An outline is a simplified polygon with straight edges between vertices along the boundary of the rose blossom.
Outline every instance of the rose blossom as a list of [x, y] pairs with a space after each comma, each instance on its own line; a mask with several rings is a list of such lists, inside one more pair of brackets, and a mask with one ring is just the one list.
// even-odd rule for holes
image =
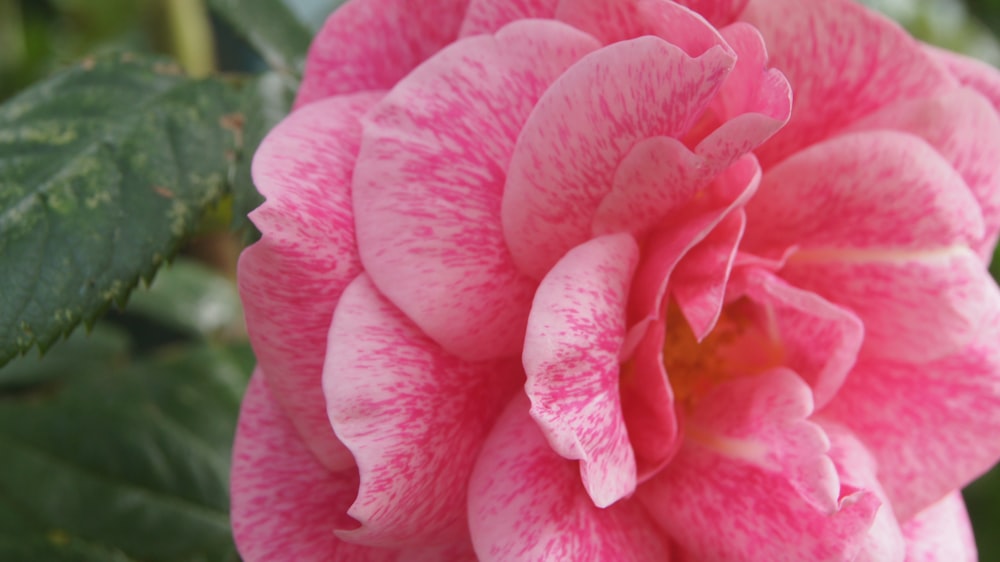
[[430, 0], [353, 0], [334, 14], [314, 41], [294, 112], [269, 135], [254, 158], [254, 179], [268, 201], [252, 215], [264, 237], [240, 259], [240, 285], [258, 366], [244, 401], [235, 448], [232, 486], [234, 535], [245, 561], [470, 560], [973, 560], [976, 554], [959, 489], [1000, 457], [1000, 295], [985, 269], [1000, 228], [999, 77], [987, 66], [923, 47], [886, 19], [846, 0]]

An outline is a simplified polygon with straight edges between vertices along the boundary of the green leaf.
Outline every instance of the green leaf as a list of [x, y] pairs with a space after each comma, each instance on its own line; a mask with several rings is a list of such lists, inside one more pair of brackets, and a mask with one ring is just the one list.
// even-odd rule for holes
[[36, 357], [32, 354], [13, 361], [0, 368], [0, 392], [7, 390], [27, 387], [52, 381], [66, 373], [71, 373], [85, 365], [98, 366], [123, 365], [128, 362], [129, 346], [129, 337], [121, 330], [108, 324], [100, 323], [90, 332], [77, 331], [59, 346], [59, 353], [54, 352], [41, 357]]
[[91, 324], [112, 302], [123, 303], [140, 278], [150, 279], [159, 265], [171, 256], [183, 239], [193, 231], [204, 210], [226, 193], [226, 181], [238, 132], [233, 116], [240, 94], [219, 81], [186, 79], [169, 60], [117, 53], [89, 60], [33, 87], [0, 106], [0, 260], [0, 365], [37, 344], [44, 349], [83, 320]]
[[283, 75], [297, 79], [301, 77], [306, 53], [312, 37], [328, 15], [345, 0], [257, 0], [250, 2], [243, 0], [210, 0], [210, 6], [228, 21], [261, 55], [273, 70]]
[[254, 186], [251, 175], [252, 157], [260, 143], [269, 131], [288, 114], [295, 94], [280, 76], [274, 73], [265, 73], [257, 78], [244, 89], [242, 112], [245, 117], [242, 142], [242, 152], [233, 177], [233, 228], [247, 228], [250, 233], [248, 242], [255, 240], [260, 235], [247, 218], [247, 214], [263, 202], [263, 198]]
[[51, 537], [36, 536], [26, 537], [25, 536], [15, 537], [0, 536], [0, 560], [8, 562], [135, 562], [120, 552], [86, 544], [54, 533]]
[[[229, 534], [227, 477], [235, 422], [247, 375], [225, 351], [197, 347], [117, 369], [90, 362], [32, 393], [0, 394], [0, 542], [0, 560], [17, 559], [7, 552], [24, 552], [22, 560], [98, 560], [87, 552], [118, 552], [143, 562], [224, 562], [238, 559]], [[44, 548], [74, 545], [62, 558], [47, 553]]]

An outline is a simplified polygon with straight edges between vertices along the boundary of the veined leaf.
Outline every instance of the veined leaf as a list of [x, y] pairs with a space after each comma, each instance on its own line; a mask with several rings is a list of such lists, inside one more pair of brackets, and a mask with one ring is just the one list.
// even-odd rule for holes
[[92, 322], [113, 302], [123, 303], [140, 278], [150, 279], [158, 266], [171, 256], [182, 240], [193, 231], [204, 210], [224, 195], [242, 118], [235, 113], [241, 95], [219, 80], [187, 80], [169, 60], [125, 53], [92, 58], [33, 87], [0, 106], [0, 365], [37, 344], [43, 349], [83, 321]]

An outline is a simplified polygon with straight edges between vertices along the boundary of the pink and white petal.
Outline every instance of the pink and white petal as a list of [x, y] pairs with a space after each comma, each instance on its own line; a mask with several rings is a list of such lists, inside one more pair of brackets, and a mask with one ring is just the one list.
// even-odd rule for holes
[[579, 460], [582, 482], [596, 506], [604, 508], [633, 493], [636, 485], [636, 462], [622, 414], [619, 392], [620, 358], [625, 337], [625, 310], [629, 289], [639, 255], [639, 248], [634, 238], [626, 233], [596, 238], [570, 251], [544, 278], [537, 291], [529, 318], [523, 358], [527, 378], [525, 389], [532, 404], [530, 412], [556, 453], [568, 459]]
[[238, 279], [250, 341], [276, 400], [322, 463], [333, 471], [354, 465], [352, 457], [336, 439], [327, 421], [321, 390], [321, 375], [330, 320], [343, 288], [362, 270], [355, 241], [350, 182], [361, 136], [360, 116], [381, 97], [375, 92], [322, 101], [289, 116], [273, 130], [260, 145], [253, 162], [253, 181], [267, 201], [250, 216], [262, 233], [262, 239], [242, 253], [238, 269]]
[[396, 562], [478, 562], [470, 540], [467, 536], [461, 541], [443, 546], [417, 547], [402, 550]]
[[772, 273], [758, 268], [748, 268], [738, 274], [745, 285], [743, 292], [754, 303], [765, 323], [762, 328], [775, 342], [781, 351], [782, 364], [796, 372], [811, 387], [816, 409], [822, 408], [834, 397], [853, 367], [864, 338], [864, 325], [857, 315], [849, 310], [831, 303], [814, 293], [790, 285]]
[[715, 27], [720, 28], [733, 22], [740, 14], [746, 5], [748, 0], [675, 0], [680, 4], [685, 6], [699, 13], [709, 21]]
[[805, 290], [814, 292], [829, 301], [853, 311], [865, 325], [865, 336], [859, 356], [904, 360], [916, 363], [936, 359], [956, 352], [975, 339], [982, 330], [987, 329], [997, 307], [996, 286], [978, 256], [965, 246], [922, 252], [889, 251], [797, 253], [790, 258], [780, 275], [791, 284]]
[[877, 463], [871, 454], [852, 432], [843, 426], [823, 419], [816, 419], [831, 441], [829, 454], [836, 466], [842, 485], [874, 492], [882, 502], [866, 540], [854, 562], [902, 562], [905, 556], [905, 545], [903, 535], [894, 513], [877, 478]]
[[811, 505], [789, 483], [784, 475], [726, 457], [709, 448], [687, 442], [680, 452], [666, 468], [639, 488], [637, 496], [652, 516], [671, 537], [696, 560], [732, 560], [770, 562], [776, 560], [852, 560], [863, 546], [881, 504], [873, 492], [842, 489], [835, 513], [828, 513]]
[[955, 491], [918, 513], [902, 526], [906, 542], [906, 562], [976, 562], [978, 558], [977, 549], [965, 504], [960, 492]]
[[717, 386], [704, 395], [694, 398], [690, 406], [690, 413], [685, 418], [685, 440], [694, 446], [710, 450], [726, 462], [743, 463], [776, 474], [816, 511], [829, 514], [837, 510], [841, 484], [832, 460], [827, 456], [830, 443], [824, 431], [808, 419], [814, 410], [811, 388], [789, 369], [777, 368], [761, 374], [738, 376]]
[[305, 73], [293, 106], [299, 108], [318, 99], [367, 90], [385, 90], [390, 88], [420, 63], [456, 39], [469, 0], [430, 0], [422, 3], [418, 11], [406, 0], [349, 0], [331, 15], [311, 43], [305, 65]]
[[995, 437], [1000, 431], [1000, 352], [995, 344], [1000, 338], [1000, 297], [994, 287], [994, 296], [978, 305], [989, 311], [982, 325], [973, 335], [973, 340], [949, 355], [930, 362], [862, 358], [835, 398], [821, 413], [851, 429], [866, 445], [878, 462], [880, 479], [900, 521], [907, 521], [918, 513], [989, 469], [1000, 453]]
[[710, 49], [717, 46], [731, 52], [719, 32], [699, 14], [677, 3], [658, 0], [560, 0], [555, 17], [589, 33], [600, 39], [605, 44], [628, 40], [647, 35], [657, 36], [680, 48], [691, 57], [698, 57]]
[[705, 108], [734, 63], [733, 57], [717, 46], [695, 60], [660, 38], [648, 36], [613, 44], [583, 58], [553, 83], [536, 105], [520, 133], [510, 164], [503, 194], [502, 215], [504, 233], [516, 264], [527, 274], [538, 279], [570, 249], [590, 238], [592, 220], [602, 199], [610, 192], [618, 165], [636, 142], [652, 136], [679, 136], [689, 128]]
[[323, 387], [331, 423], [341, 441], [354, 453], [360, 474], [358, 497], [347, 513], [362, 524], [358, 529], [337, 531], [339, 536], [349, 541], [373, 545], [445, 545], [465, 536], [466, 485], [480, 446], [504, 403], [523, 380], [517, 361], [469, 363], [450, 355], [421, 333], [397, 308], [380, 295], [368, 277], [363, 273], [346, 289], [336, 311], [330, 331], [329, 352], [324, 370]]
[[944, 66], [947, 70], [959, 83], [975, 90], [988, 99], [996, 110], [1000, 112], [1000, 72], [994, 67], [982, 61], [956, 53], [931, 46], [925, 44], [924, 49], [931, 57]]
[[354, 199], [359, 248], [365, 268], [381, 291], [434, 340], [451, 352], [468, 359], [482, 360], [520, 353], [528, 310], [537, 283], [517, 270], [506, 248], [500, 220], [501, 197], [509, 158], [521, 126], [542, 92], [566, 67], [597, 46], [596, 40], [559, 22], [528, 20], [513, 23], [494, 35], [466, 38], [443, 50], [404, 79], [366, 116], [364, 138], [354, 177]]
[[924, 52], [920, 45], [895, 23], [856, 2], [848, 0], [831, 0], [820, 2], [804, 2], [800, 0], [751, 0], [740, 18], [759, 29], [769, 50], [771, 65], [785, 74], [791, 84], [795, 99], [791, 121], [757, 152], [765, 169], [803, 147], [824, 139], [855, 120], [888, 104], [911, 98], [927, 96], [956, 83], [945, 69]]
[[707, 237], [689, 251], [678, 264], [670, 283], [670, 291], [698, 341], [703, 340], [716, 324], [726, 297], [726, 290], [739, 244], [746, 226], [746, 218], [741, 209], [727, 216], [709, 233]]
[[481, 34], [494, 33], [504, 26], [515, 21], [523, 19], [550, 19], [554, 17], [559, 0], [470, 0], [459, 36], [464, 37]]
[[292, 560], [304, 562], [390, 562], [396, 559], [396, 551], [365, 547], [344, 542], [333, 535], [333, 528], [350, 523], [345, 512], [357, 488], [357, 471], [352, 467], [332, 473], [318, 462], [270, 394], [262, 372], [258, 369], [252, 377], [243, 400], [234, 446], [231, 484], [233, 533], [241, 557], [247, 562], [270, 562], [276, 560]]
[[765, 174], [757, 195], [746, 207], [749, 221], [744, 245], [748, 251], [766, 256], [781, 254], [794, 243], [802, 250], [827, 249], [920, 249], [972, 243], [982, 239], [983, 223], [979, 205], [961, 176], [928, 144], [916, 136], [892, 131], [870, 131], [842, 135], [811, 147], [789, 158]]
[[984, 97], [971, 89], [962, 87], [946, 91], [933, 97], [910, 100], [888, 106], [855, 123], [849, 130], [889, 129], [908, 132], [922, 138], [938, 151], [951, 166], [961, 175], [979, 204], [984, 218], [985, 236], [972, 244], [987, 263], [992, 257], [992, 252], [1000, 227], [1000, 170], [995, 163], [996, 156], [1000, 151], [1000, 120], [996, 111]]
[[623, 562], [668, 561], [670, 552], [665, 539], [637, 501], [624, 501], [603, 509], [596, 507], [581, 484], [575, 462], [564, 459], [552, 451], [537, 425], [528, 415], [529, 401], [521, 394], [512, 400], [484, 445], [471, 480], [469, 498], [469, 524], [476, 552], [482, 562], [560, 562], [568, 560], [614, 560]]

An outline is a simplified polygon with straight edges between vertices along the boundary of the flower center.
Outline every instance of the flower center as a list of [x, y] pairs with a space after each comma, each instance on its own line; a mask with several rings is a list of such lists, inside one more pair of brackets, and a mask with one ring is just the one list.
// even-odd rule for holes
[[725, 306], [716, 325], [700, 343], [677, 305], [673, 300], [668, 307], [666, 322], [666, 333], [663, 350], [664, 364], [677, 403], [689, 408], [714, 387], [732, 378], [759, 374], [782, 364], [785, 358], [785, 351], [771, 326], [766, 314], [762, 316], [748, 300], [740, 299]]

